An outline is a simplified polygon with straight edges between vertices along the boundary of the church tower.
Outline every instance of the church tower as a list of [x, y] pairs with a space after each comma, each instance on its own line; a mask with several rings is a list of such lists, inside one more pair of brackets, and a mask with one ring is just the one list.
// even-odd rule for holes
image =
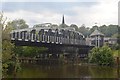
[[64, 14], [63, 16], [62, 20], [62, 24], [65, 24], [64, 18]]

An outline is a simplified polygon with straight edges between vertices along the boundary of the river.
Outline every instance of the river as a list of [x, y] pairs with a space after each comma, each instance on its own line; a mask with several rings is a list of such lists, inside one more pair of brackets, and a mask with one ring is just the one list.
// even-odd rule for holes
[[[22, 69], [18, 72], [17, 73], [16, 77], [19, 78], [118, 78], [117, 68], [115, 67], [97, 66], [93, 66], [93, 65], [91, 66], [78, 64], [78, 65], [67, 64], [61, 65], [42, 65], [38, 64], [40, 65], [34, 64], [23, 64], [21, 65]], [[9, 77], [13, 77], [13, 75], [9, 75]]]

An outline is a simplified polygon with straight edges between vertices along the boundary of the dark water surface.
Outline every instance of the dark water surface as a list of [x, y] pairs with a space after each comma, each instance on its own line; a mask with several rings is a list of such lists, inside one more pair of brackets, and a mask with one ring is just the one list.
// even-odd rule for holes
[[[81, 64], [75, 65], [68, 64], [62, 65], [42, 65], [38, 64], [40, 65], [32, 64], [24, 64], [23, 66], [22, 64], [22, 69], [18, 72], [17, 73], [17, 78], [118, 78], [117, 68], [115, 67], [108, 67], [96, 66], [80, 65]], [[12, 77], [12, 75], [8, 76], [11, 77]]]

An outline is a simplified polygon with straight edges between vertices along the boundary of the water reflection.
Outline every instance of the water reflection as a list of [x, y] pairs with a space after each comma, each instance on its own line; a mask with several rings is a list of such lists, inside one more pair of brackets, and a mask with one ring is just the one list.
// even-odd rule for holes
[[[113, 67], [115, 68], [111, 67], [105, 67], [95, 66], [79, 65], [73, 65], [69, 64], [61, 65], [43, 65], [29, 64], [25, 64], [23, 65], [22, 66], [22, 70], [17, 73], [17, 77], [20, 78], [117, 78], [117, 68]], [[8, 76], [11, 77], [12, 77], [12, 75]]]
[[117, 78], [116, 68], [111, 67], [99, 66], [90, 66], [89, 69], [90, 74], [92, 77], [93, 78]]

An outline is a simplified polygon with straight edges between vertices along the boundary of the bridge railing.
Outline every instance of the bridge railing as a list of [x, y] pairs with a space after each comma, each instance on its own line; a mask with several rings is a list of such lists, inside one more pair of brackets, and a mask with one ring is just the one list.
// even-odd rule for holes
[[75, 38], [70, 38], [69, 36], [65, 37], [65, 35], [63, 38], [63, 35], [58, 33], [57, 31], [57, 34], [56, 34], [52, 32], [52, 35], [46, 33], [46, 34], [41, 33], [41, 34], [36, 33], [38, 34], [35, 33], [37, 32], [25, 31], [14, 31], [12, 32], [11, 33], [11, 40], [25, 41], [38, 42], [43, 42], [47, 43], [45, 42], [49, 43], [64, 44], [74, 44], [81, 45], [85, 45], [85, 40], [81, 39], [78, 38], [78, 37], [74, 39]]

